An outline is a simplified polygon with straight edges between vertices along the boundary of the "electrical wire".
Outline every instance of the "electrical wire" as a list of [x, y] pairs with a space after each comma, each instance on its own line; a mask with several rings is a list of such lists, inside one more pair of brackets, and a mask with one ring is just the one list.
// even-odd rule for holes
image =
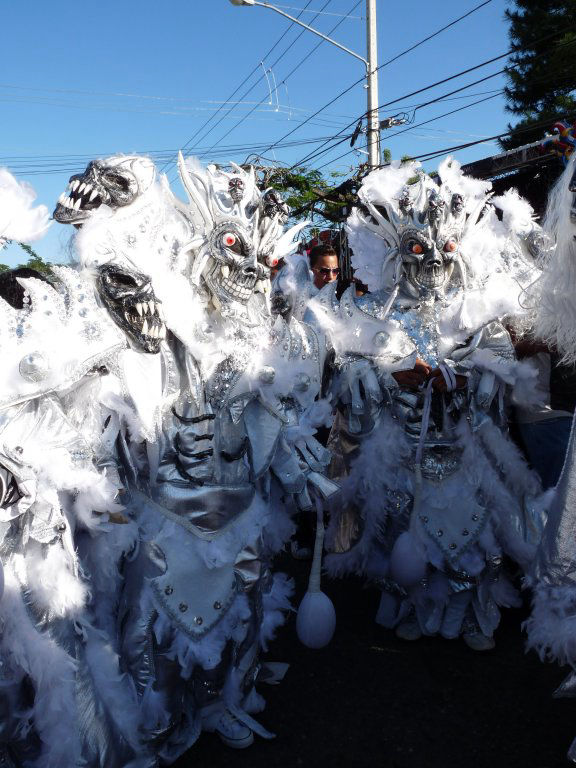
[[[308, 52], [288, 74], [283, 79], [272, 91], [277, 91], [280, 86], [286, 83], [286, 82], [303, 64], [325, 41], [322, 40], [316, 44], [312, 50]], [[250, 116], [251, 112], [248, 112], [245, 116], [238, 121], [237, 124], [224, 134], [208, 151], [213, 149], [248, 117]], [[343, 23], [344, 19], [340, 19], [328, 32], [329, 36]], [[357, 0], [351, 9], [351, 12], [361, 4], [362, 0]], [[258, 105], [262, 104], [266, 97], [264, 97]], [[268, 152], [271, 148], [267, 148], [264, 152]], [[304, 123], [308, 121], [303, 121]]]
[[[319, 11], [318, 14], [322, 15], [326, 15], [339, 17], [343, 17], [349, 19], [360, 20], [364, 20], [364, 17], [358, 16], [353, 16], [349, 14], [344, 14], [332, 12], [327, 12]], [[281, 5], [277, 4], [276, 7], [283, 9], [289, 10], [293, 10], [306, 11], [306, 8], [304, 9], [299, 8], [291, 6]], [[314, 10], [312, 9], [307, 11], [308, 13], [314, 12]]]
[[[432, 89], [447, 82], [451, 81], [506, 57], [511, 55], [512, 50], [505, 53], [487, 60], [479, 64], [461, 71], [455, 74], [397, 98], [378, 106], [378, 110], [380, 110], [398, 103], [405, 99]], [[318, 149], [318, 154], [324, 154], [350, 138], [350, 135], [345, 135], [341, 140], [324, 150], [320, 146]], [[366, 117], [366, 111], [358, 119], [351, 122], [337, 134], [334, 138], [335, 139], [356, 124], [360, 120]], [[306, 157], [298, 162], [298, 166], [315, 159], [316, 155], [310, 157]], [[467, 86], [463, 86], [460, 90], [465, 90]], [[428, 103], [430, 104], [434, 103], [435, 99]]]
[[[514, 129], [481, 139], [442, 149], [433, 151], [412, 157], [409, 159], [428, 161], [450, 153], [456, 151], [503, 138], [507, 136], [515, 136], [530, 132], [537, 128], [544, 128], [550, 125], [550, 119], [538, 121], [528, 126], [518, 129]], [[576, 119], [576, 114], [566, 116], [566, 120], [573, 121]], [[376, 167], [388, 167], [391, 163], [384, 163]]]
[[[411, 130], [415, 129], [460, 112], [497, 97], [500, 94], [492, 94], [469, 104], [467, 104], [438, 116], [395, 133], [387, 136], [387, 140]], [[320, 170], [331, 163], [336, 162], [355, 150], [351, 149], [320, 166], [316, 167], [316, 170]]]
[[[514, 129], [491, 136], [453, 146], [439, 150], [433, 150], [429, 152], [418, 155], [410, 156], [409, 160], [413, 161], [416, 160], [427, 162], [452, 153], [457, 151], [481, 144], [492, 142], [507, 136], [514, 136], [529, 132], [537, 128], [549, 126], [550, 122], [549, 119], [533, 123], [529, 126], [518, 129]], [[317, 198], [298, 209], [299, 214], [303, 214], [309, 209], [313, 207], [321, 198]], [[571, 115], [567, 115], [565, 119], [571, 122], [576, 119], [576, 113]], [[389, 167], [391, 163], [387, 162], [378, 165], [374, 170], [380, 168]]]
[[[72, 155], [10, 155], [0, 156], [0, 164], [10, 167], [13, 171], [35, 175], [42, 173], [61, 173], [67, 171], [77, 171], [80, 166], [85, 165], [96, 157], [104, 157], [115, 153], [109, 152], [92, 152], [92, 153]], [[261, 153], [266, 144], [260, 143], [247, 144], [223, 145], [213, 156], [221, 155], [227, 158], [232, 154]], [[155, 162], [161, 162], [172, 156], [176, 150], [172, 149], [164, 149], [162, 150], [140, 150], [135, 153], [150, 156]], [[286, 148], [303, 146], [316, 143], [327, 137], [321, 136], [285, 142], [282, 146]], [[206, 147], [197, 147], [197, 152], [202, 151]]]
[[[511, 49], [505, 53], [487, 60], [481, 63], [429, 85], [380, 105], [379, 110], [398, 103], [405, 99], [419, 94], [462, 76], [515, 53], [515, 49]], [[351, 135], [345, 135], [340, 139], [324, 149], [320, 146], [312, 153], [304, 157], [291, 167], [294, 168], [313, 161], [321, 155], [331, 151], [349, 139]], [[354, 120], [331, 139], [336, 139], [356, 124], [358, 120]], [[479, 80], [443, 96], [459, 92], [483, 81]], [[535, 42], [542, 42], [556, 36], [560, 33], [556, 32], [542, 38]], [[574, 44], [574, 39], [556, 46], [556, 50], [563, 47]], [[429, 105], [435, 103], [443, 97], [439, 97], [425, 104]], [[541, 58], [550, 51], [546, 51], [532, 58]], [[335, 159], [339, 159], [355, 150], [350, 150]], [[364, 118], [368, 113], [364, 112], [358, 119]], [[501, 74], [506, 68], [500, 72], [494, 74]], [[508, 66], [519, 66], [514, 64]], [[331, 140], [324, 143], [328, 144]]]
[[[260, 67], [262, 62], [270, 55], [292, 28], [295, 22], [291, 22], [285, 30], [262, 58], [255, 66], [248, 75], [232, 93], [217, 112], [208, 120], [203, 123], [195, 132], [191, 138], [180, 148], [183, 152], [191, 143], [210, 123], [219, 113], [243, 87]], [[173, 164], [173, 160], [164, 165], [159, 171], [163, 171]], [[312, 0], [308, 0], [305, 7], [302, 12], [308, 8]], [[260, 82], [265, 77], [261, 75], [256, 84]], [[297, 19], [301, 14], [299, 12]], [[288, 48], [283, 55], [287, 52]]]
[[[272, 69], [287, 53], [296, 43], [304, 33], [302, 30], [296, 37], [282, 52], [269, 67], [268, 70]], [[229, 107], [224, 116], [219, 120], [206, 132], [201, 135], [200, 140], [206, 139], [208, 135], [220, 125], [223, 119], [233, 111], [233, 107]], [[257, 87], [266, 77], [266, 69], [262, 75], [244, 92], [241, 98], [243, 99]], [[191, 153], [185, 151], [203, 129], [202, 127], [182, 146], [181, 151], [185, 156]], [[255, 69], [252, 70], [251, 76], [260, 66], [264, 66], [263, 62], [277, 46], [273, 46], [262, 59]], [[291, 21], [289, 26], [281, 37], [277, 43], [289, 32], [296, 23]], [[298, 14], [296, 18], [299, 18], [308, 7], [313, 0], [309, 0], [302, 12]], [[231, 96], [235, 95], [249, 78], [246, 78], [243, 82]], [[327, 0], [321, 10], [328, 6], [332, 0]], [[174, 159], [165, 166], [167, 167], [174, 164]], [[266, 99], [262, 99], [259, 103], [260, 106]], [[318, 14], [313, 17], [312, 21], [316, 18]], [[205, 123], [206, 127], [210, 123]]]
[[[421, 155], [411, 156], [411, 159], [424, 159], [431, 160], [454, 151], [468, 148], [472, 146], [497, 140], [506, 136], [517, 135], [532, 131], [536, 128], [550, 126], [550, 119], [534, 122], [525, 128], [515, 129], [491, 136], [447, 148], [440, 150], [432, 150]], [[349, 153], [345, 153], [316, 169], [319, 170], [343, 157]], [[377, 168], [386, 167], [391, 163], [383, 163], [377, 166]], [[573, 121], [574, 117], [566, 117]]]
[[[479, 10], [493, 0], [486, 0], [469, 11], [448, 23], [431, 34], [407, 48], [377, 67], [378, 71], [389, 65], [445, 31]], [[308, 119], [312, 119], [329, 107], [343, 96], [349, 92], [360, 83], [364, 82], [365, 76], [357, 80], [338, 94], [314, 113]], [[296, 127], [290, 131], [268, 147], [267, 152], [274, 149], [278, 144], [300, 128]], [[350, 125], [353, 125], [358, 121], [356, 120]]]

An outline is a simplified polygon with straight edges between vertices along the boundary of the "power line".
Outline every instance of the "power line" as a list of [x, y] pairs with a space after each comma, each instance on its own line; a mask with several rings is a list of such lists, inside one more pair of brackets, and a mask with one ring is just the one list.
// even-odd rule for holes
[[[349, 14], [345, 14], [330, 12], [319, 11], [318, 14], [321, 15], [326, 15], [339, 17], [343, 17], [349, 19], [360, 20], [364, 20], [364, 17], [360, 16], [353, 16]], [[291, 6], [281, 5], [277, 4], [276, 7], [283, 9], [292, 10], [306, 11], [307, 8], [303, 9]], [[308, 12], [314, 12], [313, 9], [307, 11]]]
[[[260, 66], [264, 67], [264, 61], [271, 53], [284, 36], [291, 30], [295, 23], [291, 21], [289, 26], [277, 42], [267, 53], [261, 60], [259, 64], [252, 70], [251, 76]], [[300, 32], [296, 37], [282, 52], [269, 67], [268, 71], [278, 63], [296, 43], [304, 32]], [[213, 131], [219, 126], [223, 118], [227, 116], [233, 111], [234, 107], [229, 107], [224, 116], [213, 125], [207, 132], [203, 133], [200, 140], [204, 140]], [[268, 76], [266, 71], [243, 93], [241, 98], [244, 99], [263, 80]], [[185, 152], [186, 149], [205, 127], [207, 127], [210, 121], [207, 121], [183, 146], [181, 149], [184, 155], [189, 154]], [[246, 78], [243, 82], [229, 98], [227, 102], [242, 88], [249, 78]], [[302, 12], [299, 13], [296, 18], [299, 18], [304, 10], [306, 10], [313, 0], [309, 0]], [[332, 0], [327, 0], [324, 5], [323, 9], [329, 5]], [[174, 164], [174, 158], [172, 160], [166, 167]], [[227, 105], [222, 104], [222, 109]], [[259, 103], [262, 104], [265, 98]], [[314, 16], [313, 20], [318, 16]]]
[[[27, 172], [31, 175], [35, 175], [43, 173], [62, 173], [67, 170], [74, 171], [82, 161], [87, 162], [95, 156], [104, 156], [111, 153], [92, 153], [88, 155], [63, 155], [9, 156], [0, 157], [0, 161], [20, 171]], [[225, 145], [215, 155], [245, 152], [263, 154], [265, 144], [254, 144], [252, 145]], [[335, 138], [331, 137], [311, 137], [305, 140], [286, 142], [280, 145], [284, 148], [320, 142]], [[454, 110], [390, 135], [390, 138], [401, 133], [418, 128], [454, 113]], [[144, 153], [155, 157], [159, 161], [171, 156], [175, 150], [148, 150]], [[442, 95], [433, 100], [413, 106], [420, 107], [449, 98], [449, 95], [462, 90], [461, 88]], [[343, 141], [340, 141], [328, 148], [315, 154], [317, 156], [333, 149]], [[471, 87], [481, 81], [474, 81], [463, 88]], [[196, 147], [196, 151], [206, 151], [202, 147]], [[68, 159], [68, 163], [58, 162], [64, 158]], [[475, 102], [464, 107], [468, 108], [480, 102]], [[348, 151], [334, 160], [337, 160], [349, 153]], [[501, 91], [487, 92], [496, 94]], [[484, 141], [491, 141], [489, 137]], [[347, 140], [347, 136], [342, 140]]]
[[[435, 121], [452, 115], [492, 99], [500, 94], [493, 94], [471, 103], [450, 111], [421, 123], [387, 136], [387, 139], [392, 138], [408, 131], [431, 123]], [[355, 150], [350, 149], [335, 158], [316, 168], [316, 170], [320, 170], [333, 162], [336, 162]]]
[[[457, 18], [440, 28], [430, 35], [415, 43], [379, 66], [377, 72], [417, 48], [479, 10], [486, 5], [493, 1], [491, 0], [486, 0], [480, 4], [461, 16]], [[363, 76], [341, 92], [310, 116], [310, 120], [315, 117], [345, 95], [365, 79]], [[266, 151], [270, 151], [276, 147], [278, 143], [282, 141], [299, 129], [297, 127], [290, 131], [268, 147]], [[343, 130], [345, 130], [355, 124], [356, 120]]]
[[[523, 128], [514, 129], [491, 136], [453, 146], [439, 150], [435, 150], [415, 156], [410, 156], [409, 161], [419, 160], [426, 162], [451, 153], [474, 146], [485, 143], [493, 142], [506, 136], [514, 136], [529, 132], [537, 128], [549, 126], [550, 122], [549, 119], [535, 122]], [[299, 209], [299, 213], [303, 213], [321, 199], [319, 198], [306, 204]], [[566, 115], [565, 119], [572, 122], [576, 119], [576, 114]], [[390, 161], [377, 166], [378, 169], [391, 166]]]
[[[68, 155], [10, 155], [0, 156], [0, 163], [11, 168], [12, 170], [31, 175], [61, 173], [68, 171], [76, 171], [80, 166], [85, 165], [96, 157], [105, 157], [115, 153], [107, 152], [93, 152], [88, 154]], [[261, 153], [266, 144], [260, 143], [247, 144], [225, 145], [215, 152], [214, 156], [220, 155], [228, 157], [232, 154]], [[149, 156], [158, 163], [172, 156], [176, 150], [172, 149], [164, 149], [162, 150], [142, 150], [135, 153]], [[303, 146], [320, 142], [327, 137], [321, 136], [285, 142], [282, 146], [286, 148]], [[195, 149], [199, 152], [206, 148], [199, 147]]]
[[[505, 136], [520, 134], [531, 131], [539, 127], [545, 127], [550, 125], [550, 119], [534, 122], [529, 126], [519, 129], [514, 129], [492, 136], [469, 142], [446, 149], [442, 150], [433, 150], [422, 155], [415, 156], [411, 159], [433, 159], [444, 154], [477, 145], [478, 144], [485, 143], [499, 139]], [[335, 162], [348, 154], [348, 151], [324, 164], [316, 170], [320, 170], [332, 162]], [[453, 112], [430, 119], [428, 123], [454, 113]], [[479, 103], [484, 100], [480, 100], [474, 104], [466, 105], [462, 109], [467, 108]], [[377, 167], [384, 167], [390, 165], [390, 163], [383, 163]], [[420, 126], [412, 126], [416, 128]]]
[[[495, 57], [429, 85], [378, 106], [378, 110], [396, 104], [404, 99], [412, 97], [481, 68], [489, 64], [507, 57], [515, 53], [515, 49], [511, 48], [508, 52]], [[307, 162], [314, 160], [321, 155], [332, 150], [349, 139], [350, 135], [345, 135], [330, 146], [322, 149], [323, 144], [312, 153], [298, 161], [292, 168]], [[357, 120], [354, 120], [331, 139], [325, 142], [326, 145], [332, 140], [339, 138], [346, 131], [356, 124]], [[466, 86], [444, 95], [444, 96], [456, 93], [483, 81], [479, 80]], [[537, 42], [548, 40], [558, 35], [557, 31], [540, 39]], [[571, 40], [556, 47], [557, 49], [574, 44], [575, 40]], [[443, 97], [439, 97], [425, 104], [428, 105], [434, 103]], [[534, 58], [540, 58], [548, 52], [544, 52]], [[361, 119], [367, 115], [365, 111], [358, 119]], [[501, 74], [505, 69], [500, 72], [494, 74]], [[344, 154], [349, 154], [352, 150]], [[343, 155], [335, 159], [340, 159]], [[514, 64], [510, 66], [518, 66]]]
[[[205, 121], [187, 142], [182, 146], [181, 151], [184, 151], [191, 143], [210, 123], [217, 115], [236, 94], [261, 66], [260, 61], [251, 71], [249, 74], [232, 93], [220, 108], [209, 120]], [[291, 22], [285, 30], [262, 58], [262, 60], [266, 59], [279, 44], [292, 28], [295, 22]], [[163, 171], [173, 163], [173, 160], [164, 165], [160, 170]], [[308, 0], [306, 4], [305, 9], [309, 6], [312, 0]], [[261, 78], [256, 82], [260, 82]]]
[[[515, 136], [530, 132], [536, 128], [544, 128], [550, 125], [550, 119], [534, 122], [529, 126], [518, 129], [514, 129], [481, 139], [442, 149], [433, 151], [412, 157], [413, 160], [431, 160], [446, 154], [480, 144], [494, 141], [509, 136]], [[566, 120], [573, 121], [576, 119], [576, 114], [566, 116]], [[377, 167], [387, 167], [391, 163], [383, 163]]]
[[[398, 54], [378, 67], [379, 70], [390, 64], [418, 47], [466, 18], [490, 3], [493, 0], [486, 0], [469, 11], [455, 19]], [[319, 114], [330, 106], [364, 80], [363, 76], [346, 89], [342, 91], [318, 110], [301, 123], [264, 150], [267, 153], [275, 148], [283, 141], [298, 130], [301, 126], [309, 122]], [[282, 81], [284, 82], [295, 70], [294, 70]], [[230, 131], [219, 140], [221, 140], [227, 136], [231, 131]], [[360, 4], [357, 3], [352, 10]], [[334, 27], [329, 34], [336, 28]], [[248, 112], [246, 119], [250, 114]], [[238, 125], [243, 122], [239, 121]]]
[[[273, 90], [273, 92], [278, 90], [281, 85], [285, 84], [288, 79], [309, 58], [325, 41], [323, 40], [316, 44], [312, 50], [308, 52], [288, 74], [283, 79]], [[252, 112], [249, 112], [237, 122], [236, 126], [234, 126], [221, 137], [210, 149], [209, 152], [215, 147], [246, 119], [247, 119]], [[341, 19], [329, 30], [328, 35], [330, 35], [343, 23], [343, 19]], [[351, 9], [351, 12], [361, 4], [362, 0], [358, 0]], [[259, 104], [254, 107], [254, 109], [262, 104], [266, 97], [264, 97]], [[269, 147], [265, 152], [269, 151]]]
[[[510, 50], [505, 53], [487, 60], [481, 63], [450, 76], [442, 79], [431, 84], [380, 105], [378, 108], [380, 110], [398, 103], [405, 99], [432, 89], [490, 64], [495, 61], [503, 59], [510, 55], [512, 51]], [[342, 139], [332, 146], [324, 150], [318, 147], [318, 155], [330, 151], [348, 139], [349, 135], [345, 135]], [[356, 119], [346, 126], [333, 138], [337, 138], [357, 123]], [[316, 155], [313, 157], [306, 157], [299, 161], [297, 165], [301, 165], [305, 162], [315, 159]], [[363, 119], [366, 115], [365, 111], [358, 119]], [[466, 86], [458, 90], [465, 90]], [[428, 103], [434, 103], [434, 100]]]

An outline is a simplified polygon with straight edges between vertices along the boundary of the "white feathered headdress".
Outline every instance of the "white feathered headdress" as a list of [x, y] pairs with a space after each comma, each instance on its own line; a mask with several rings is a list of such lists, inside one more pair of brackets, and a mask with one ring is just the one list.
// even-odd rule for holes
[[179, 169], [183, 185], [190, 199], [188, 214], [194, 225], [194, 237], [189, 245], [195, 254], [191, 274], [191, 281], [197, 285], [211, 255], [218, 252], [217, 239], [231, 229], [240, 232], [244, 240], [250, 243], [261, 265], [273, 266], [296, 249], [295, 236], [307, 223], [300, 223], [285, 231], [284, 226], [286, 210], [282, 204], [277, 204], [269, 190], [263, 192], [258, 188], [253, 166], [247, 171], [233, 163], [231, 173], [211, 165], [203, 167], [193, 159], [184, 160], [181, 153], [179, 159]]
[[464, 176], [457, 162], [449, 158], [440, 167], [438, 173], [440, 184], [421, 171], [419, 162], [394, 163], [387, 167], [373, 172], [365, 178], [359, 192], [360, 201], [369, 215], [360, 208], [355, 209], [348, 220], [347, 226], [349, 241], [353, 251], [353, 264], [358, 278], [372, 290], [392, 289], [399, 278], [398, 246], [405, 231], [433, 229], [435, 238], [441, 233], [457, 234], [460, 241], [476, 223], [489, 197], [490, 184]]
[[[361, 207], [354, 210], [347, 222], [349, 241], [353, 251], [352, 261], [357, 277], [373, 291], [381, 289], [391, 291], [397, 286], [402, 273], [399, 247], [403, 234], [409, 230], [428, 230], [435, 241], [455, 235], [458, 241], [458, 255], [454, 277], [464, 289], [490, 284], [490, 290], [507, 298], [510, 312], [520, 309], [518, 295], [534, 278], [534, 268], [523, 244], [535, 228], [532, 207], [513, 189], [498, 198], [491, 198], [491, 183], [466, 176], [456, 160], [448, 157], [439, 167], [437, 180], [422, 172], [418, 162], [397, 163], [369, 174], [364, 180], [359, 192]], [[502, 209], [499, 216], [495, 207]]]

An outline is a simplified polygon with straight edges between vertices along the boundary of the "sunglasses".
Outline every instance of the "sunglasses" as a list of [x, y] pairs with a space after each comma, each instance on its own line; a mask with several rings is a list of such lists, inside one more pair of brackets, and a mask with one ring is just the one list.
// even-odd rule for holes
[[340, 268], [333, 268], [321, 267], [323, 268], [318, 268], [314, 270], [314, 271], [318, 272], [323, 275], [327, 275], [334, 274], [338, 275], [340, 272]]

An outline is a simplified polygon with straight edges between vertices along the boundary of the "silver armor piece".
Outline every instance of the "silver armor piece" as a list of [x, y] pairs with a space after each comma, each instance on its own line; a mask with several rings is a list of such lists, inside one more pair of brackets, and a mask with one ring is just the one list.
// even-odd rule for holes
[[193, 482], [187, 481], [180, 475], [167, 476], [161, 475], [151, 494], [159, 507], [159, 511], [202, 538], [209, 538], [230, 523], [239, 514], [250, 505], [254, 495], [254, 486], [248, 483], [236, 486], [230, 485], [206, 484], [196, 488]]
[[[225, 614], [236, 594], [235, 586], [236, 582], [234, 563], [227, 563], [220, 567], [207, 568], [205, 563], [194, 547], [190, 545], [190, 538], [193, 534], [182, 531], [180, 536], [171, 538], [169, 546], [163, 548], [163, 554], [165, 561], [165, 573], [150, 580], [155, 598], [160, 607], [181, 630], [194, 638], [199, 638], [205, 635]], [[162, 547], [162, 538], [157, 546]]]

